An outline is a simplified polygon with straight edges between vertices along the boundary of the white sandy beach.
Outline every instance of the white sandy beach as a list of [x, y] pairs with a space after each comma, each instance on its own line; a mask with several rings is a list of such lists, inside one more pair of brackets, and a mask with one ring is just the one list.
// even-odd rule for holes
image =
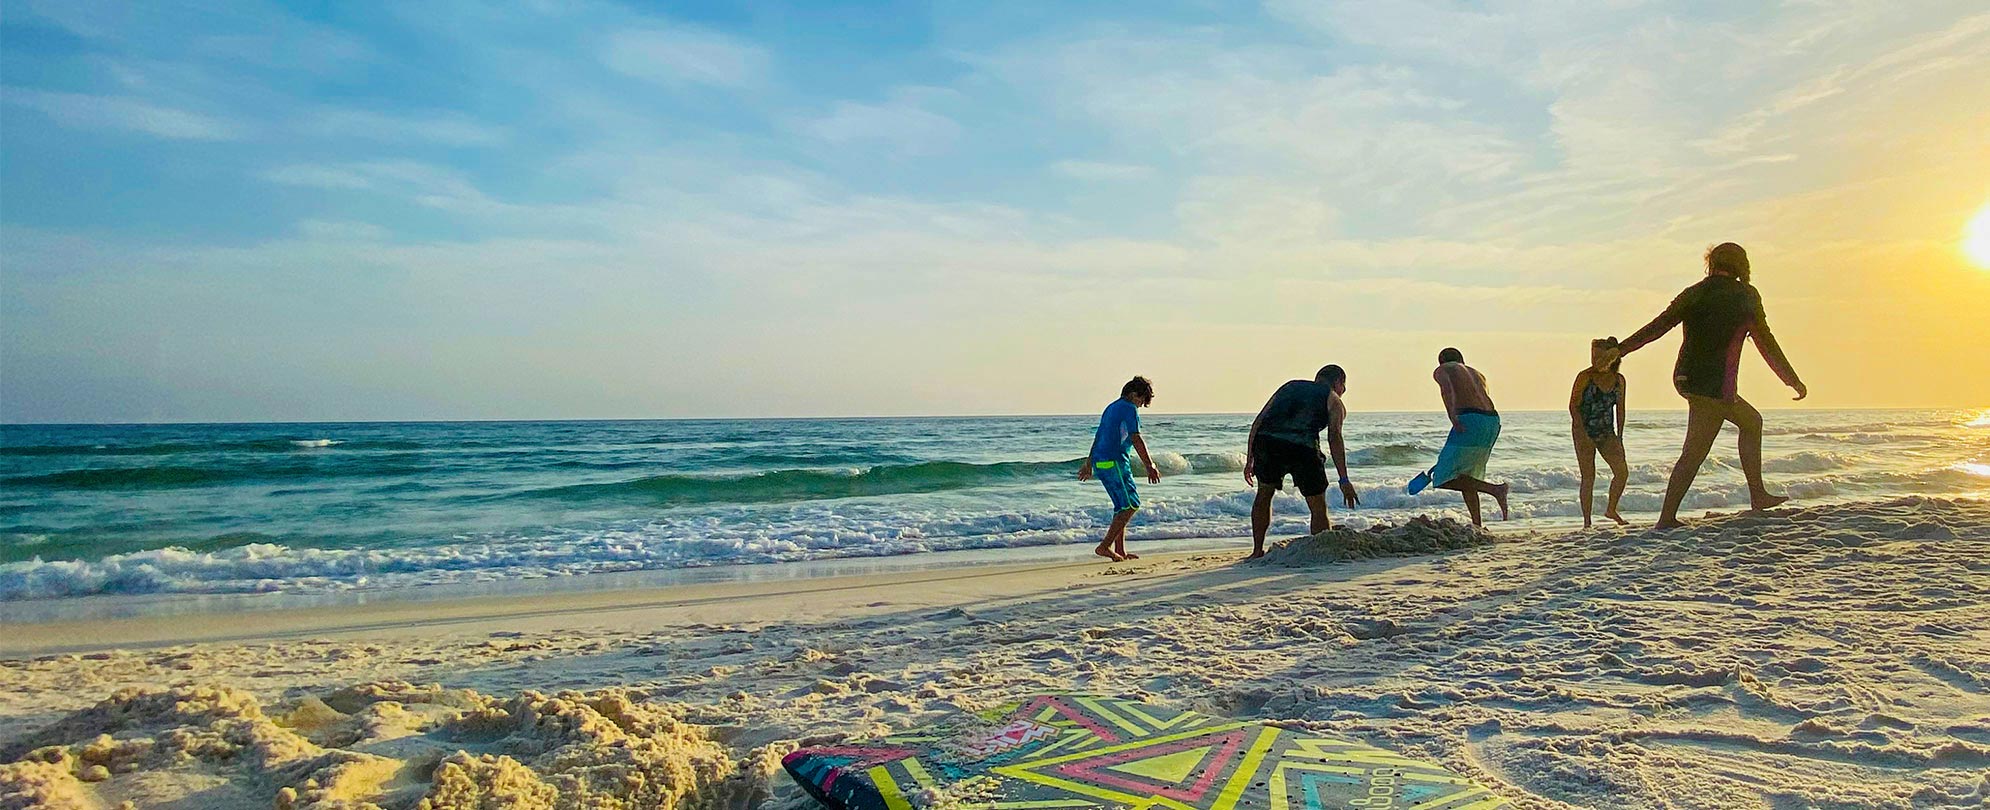
[[1030, 691], [1069, 690], [1116, 695], [1351, 737], [1452, 768], [1526, 808], [1941, 808], [1990, 806], [1990, 503], [1909, 499], [1721, 517], [1690, 531], [1504, 534], [1492, 545], [1442, 553], [1335, 562], [1316, 545], [1287, 549], [1283, 563], [1236, 565], [1240, 552], [1159, 555], [1127, 564], [1047, 563], [866, 576], [7, 627], [0, 656], [0, 804], [9, 807], [619, 807], [808, 805], [776, 764], [793, 746], [913, 725], [956, 707], [981, 708]]

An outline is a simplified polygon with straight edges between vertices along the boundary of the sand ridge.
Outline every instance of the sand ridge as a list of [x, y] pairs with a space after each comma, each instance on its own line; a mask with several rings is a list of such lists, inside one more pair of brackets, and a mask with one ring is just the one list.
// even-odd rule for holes
[[[171, 702], [257, 704], [263, 722], [323, 751], [275, 759], [349, 768], [317, 781], [351, 800], [403, 807], [495, 784], [507, 798], [615, 796], [629, 784], [599, 774], [641, 772], [674, 786], [658, 796], [689, 806], [808, 803], [771, 768], [778, 751], [917, 724], [1038, 690], [1084, 690], [1350, 737], [1446, 766], [1529, 808], [1959, 808], [1990, 804], [1990, 505], [1909, 497], [1894, 501], [1726, 516], [1680, 532], [1621, 530], [1515, 537], [1437, 555], [1287, 565], [1238, 565], [1241, 550], [1036, 574], [1002, 592], [877, 585], [865, 610], [812, 612], [804, 600], [779, 616], [740, 610], [738, 621], [686, 620], [684, 611], [638, 611], [550, 631], [486, 630], [481, 637], [402, 635], [371, 640], [219, 644], [0, 663], [0, 746], [62, 747], [69, 759], [28, 758], [4, 767], [6, 785], [39, 779], [93, 806], [111, 806], [147, 778], [152, 796], [239, 795], [250, 806], [271, 806], [297, 769], [174, 771], [149, 765], [93, 782], [81, 746], [165, 735], [157, 723], [104, 732], [87, 707], [111, 689], [140, 682], [179, 691]], [[636, 736], [668, 738], [684, 767], [658, 770], [601, 753]], [[480, 726], [465, 719], [497, 713], [548, 718], [546, 735]], [[364, 759], [319, 759], [338, 751], [406, 762], [385, 778]], [[198, 726], [213, 715], [177, 710], [155, 715]]]

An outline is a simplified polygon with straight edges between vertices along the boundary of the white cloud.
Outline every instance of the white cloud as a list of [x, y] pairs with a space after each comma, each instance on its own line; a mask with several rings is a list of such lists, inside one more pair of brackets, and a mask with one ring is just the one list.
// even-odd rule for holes
[[374, 184], [373, 179], [360, 172], [348, 168], [299, 164], [279, 167], [262, 172], [261, 177], [269, 182], [285, 185], [340, 190], [370, 189]]
[[470, 215], [486, 215], [518, 211], [518, 207], [499, 202], [485, 194], [460, 173], [448, 168], [412, 161], [370, 161], [330, 164], [294, 164], [277, 167], [261, 173], [263, 180], [278, 184], [334, 190], [372, 190], [399, 196], [418, 205]]
[[1091, 182], [1117, 182], [1143, 180], [1154, 177], [1156, 173], [1153, 167], [1135, 164], [1077, 160], [1061, 160], [1051, 165], [1052, 169], [1060, 174], [1076, 179]]
[[344, 108], [328, 108], [306, 115], [298, 124], [303, 131], [323, 137], [389, 141], [422, 141], [454, 146], [484, 146], [495, 145], [503, 140], [504, 131], [462, 116], [450, 114], [389, 114], [368, 110]]
[[611, 35], [604, 46], [604, 62], [617, 72], [668, 85], [704, 85], [724, 87], [743, 87], [761, 83], [769, 72], [770, 57], [766, 50], [741, 39], [713, 31], [685, 26], [675, 26], [671, 28], [621, 32]]
[[296, 224], [297, 232], [304, 239], [315, 241], [340, 242], [366, 242], [377, 241], [387, 238], [391, 233], [385, 228], [371, 223], [355, 221], [338, 221], [314, 219], [305, 219]]
[[38, 110], [63, 126], [81, 129], [116, 129], [139, 132], [163, 138], [183, 140], [233, 140], [242, 136], [241, 128], [229, 122], [209, 115], [157, 105], [134, 97], [92, 95], [6, 88], [0, 100]]
[[801, 128], [810, 135], [833, 144], [843, 145], [866, 141], [886, 142], [908, 153], [929, 154], [943, 151], [954, 144], [961, 134], [962, 127], [951, 118], [927, 109], [926, 103], [948, 94], [929, 88], [901, 88], [893, 93], [891, 99], [881, 103], [837, 102], [828, 113], [805, 122]]

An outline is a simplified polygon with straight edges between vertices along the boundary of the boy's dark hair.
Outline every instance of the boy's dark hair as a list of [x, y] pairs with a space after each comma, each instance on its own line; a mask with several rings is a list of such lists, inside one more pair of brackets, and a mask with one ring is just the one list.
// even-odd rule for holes
[[1440, 364], [1452, 362], [1463, 362], [1464, 359], [1461, 351], [1454, 347], [1447, 347], [1440, 352], [1438, 356], [1438, 361]]
[[1152, 383], [1143, 376], [1135, 376], [1122, 387], [1121, 397], [1137, 394], [1144, 398], [1151, 399], [1153, 395]]
[[1338, 384], [1346, 379], [1346, 372], [1336, 364], [1330, 364], [1322, 367], [1317, 373], [1314, 380], [1330, 386]]

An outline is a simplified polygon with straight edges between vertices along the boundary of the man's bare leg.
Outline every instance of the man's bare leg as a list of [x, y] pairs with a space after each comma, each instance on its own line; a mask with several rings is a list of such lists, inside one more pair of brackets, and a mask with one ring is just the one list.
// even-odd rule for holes
[[1687, 430], [1680, 457], [1671, 472], [1659, 519], [1654, 528], [1663, 529], [1676, 528], [1686, 525], [1677, 518], [1677, 512], [1718, 435], [1726, 414], [1724, 403], [1707, 397], [1688, 396], [1689, 412]]
[[1740, 433], [1738, 447], [1739, 457], [1750, 491], [1752, 509], [1759, 510], [1771, 508], [1787, 502], [1789, 497], [1768, 494], [1763, 477], [1762, 456], [1763, 419], [1758, 410], [1745, 400], [1738, 397], [1730, 404], [1726, 419], [1736, 425]]
[[1123, 547], [1125, 530], [1137, 510], [1129, 508], [1115, 514], [1110, 527], [1101, 542], [1095, 549], [1095, 554], [1113, 561], [1121, 561], [1125, 558], [1114, 550], [1115, 546]]
[[1304, 497], [1310, 512], [1310, 534], [1317, 534], [1331, 528], [1331, 520], [1325, 493], [1318, 495]]
[[1507, 520], [1511, 516], [1507, 499], [1510, 491], [1509, 484], [1493, 484], [1479, 480], [1467, 475], [1461, 475], [1440, 485], [1439, 488], [1449, 489], [1465, 495], [1469, 505], [1473, 505], [1474, 523], [1479, 525], [1476, 503], [1477, 495], [1482, 493], [1493, 497], [1500, 508], [1502, 513], [1501, 520]]
[[1265, 554], [1265, 541], [1272, 515], [1272, 503], [1278, 489], [1276, 484], [1260, 483], [1253, 505], [1251, 515], [1253, 535], [1253, 550], [1248, 558], [1258, 558]]

